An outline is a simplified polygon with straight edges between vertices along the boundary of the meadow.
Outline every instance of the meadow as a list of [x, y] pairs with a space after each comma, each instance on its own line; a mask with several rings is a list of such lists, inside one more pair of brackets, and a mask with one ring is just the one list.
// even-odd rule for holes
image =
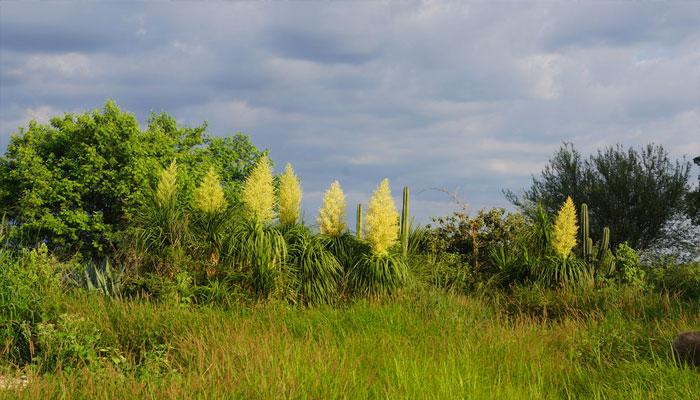
[[60, 312], [61, 343], [49, 350], [33, 365], [20, 371], [8, 368], [4, 375], [26, 374], [29, 382], [24, 390], [5, 390], [2, 395], [11, 398], [326, 398], [463, 398], [486, 399], [514, 398], [697, 399], [700, 388], [697, 370], [676, 366], [668, 355], [671, 338], [680, 330], [700, 327], [700, 306], [679, 299], [627, 288], [605, 291], [529, 288], [516, 288], [509, 294], [455, 295], [439, 290], [413, 288], [384, 301], [356, 300], [343, 305], [302, 308], [279, 302], [232, 308], [185, 306], [173, 303], [157, 303], [146, 299], [113, 300], [91, 293], [53, 299]]
[[[499, 208], [472, 211], [454, 196], [461, 210], [420, 227], [411, 219], [409, 187], [404, 187], [399, 208], [386, 178], [377, 185], [367, 205], [357, 204], [354, 224], [349, 223], [345, 196], [338, 180], [329, 185], [314, 223], [307, 225], [301, 218], [301, 181], [289, 164], [276, 176], [271, 161], [242, 135], [224, 138], [202, 136], [205, 128], [177, 128], [172, 117], [154, 115], [145, 133], [110, 101], [102, 112], [52, 120], [52, 127], [34, 125], [13, 138], [5, 157], [0, 158], [0, 248], [0, 397], [75, 399], [209, 398], [478, 399], [649, 399], [700, 398], [699, 371], [671, 358], [671, 341], [679, 331], [700, 331], [700, 268], [696, 237], [689, 231], [683, 252], [631, 248], [627, 234], [643, 247], [646, 237], [600, 225], [601, 207], [565, 197], [552, 208], [537, 200], [521, 204], [518, 213]], [[652, 209], [643, 204], [619, 217], [648, 228]], [[124, 157], [120, 162], [113, 157], [117, 147]]]

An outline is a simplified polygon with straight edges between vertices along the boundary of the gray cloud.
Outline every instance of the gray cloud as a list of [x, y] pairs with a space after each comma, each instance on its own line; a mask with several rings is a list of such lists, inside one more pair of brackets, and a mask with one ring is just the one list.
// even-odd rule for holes
[[269, 148], [279, 171], [290, 161], [304, 181], [306, 219], [312, 223], [324, 191], [337, 178], [348, 195], [348, 203], [366, 202], [377, 184], [387, 176], [397, 197], [403, 185], [412, 187], [416, 206], [412, 208], [421, 222], [431, 215], [444, 215], [454, 208], [447, 196], [429, 188], [460, 189], [460, 196], [474, 208], [508, 205], [500, 190], [525, 188], [563, 141], [572, 141], [584, 154], [614, 143], [638, 146], [653, 141], [664, 145], [674, 157], [700, 152], [698, 100], [700, 12], [693, 3], [486, 3], [435, 2], [257, 3], [47, 3], [4, 3], [0, 4], [0, 148], [5, 148], [10, 135], [33, 118], [46, 122], [50, 116], [99, 108], [108, 97], [143, 121], [154, 111], [165, 111], [190, 127], [209, 120], [211, 134], [247, 132], [258, 147]]

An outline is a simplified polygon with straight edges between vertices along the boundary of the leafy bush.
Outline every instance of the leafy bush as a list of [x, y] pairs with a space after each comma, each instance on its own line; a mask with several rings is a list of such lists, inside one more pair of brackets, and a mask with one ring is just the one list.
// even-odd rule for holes
[[56, 323], [41, 322], [37, 326], [37, 343], [39, 348], [37, 359], [41, 366], [42, 371], [52, 371], [57, 367], [68, 368], [88, 364], [97, 360], [96, 345], [100, 337], [100, 333], [94, 323], [89, 320], [79, 316], [67, 314], [60, 314]]
[[9, 361], [16, 364], [23, 364], [29, 362], [33, 356], [33, 346], [32, 337], [37, 323], [51, 318], [52, 307], [51, 300], [60, 292], [60, 271], [62, 267], [53, 257], [49, 256], [46, 246], [40, 246], [39, 248], [24, 252], [16, 256], [6, 249], [0, 249], [0, 342], [3, 346], [0, 350], [0, 354]]
[[224, 137], [205, 135], [207, 124], [195, 128], [178, 127], [176, 121], [167, 114], [151, 115], [146, 131], [141, 130], [135, 116], [123, 111], [110, 100], [102, 109], [79, 115], [66, 114], [52, 118], [48, 126], [31, 121], [26, 129], [22, 128], [11, 139], [4, 156], [0, 158], [0, 210], [17, 228], [9, 234], [10, 243], [19, 246], [33, 246], [37, 243], [46, 243], [51, 250], [65, 256], [80, 252], [99, 257], [114, 250], [113, 244], [118, 244], [123, 236], [129, 233], [129, 221], [138, 207], [139, 202], [160, 169], [176, 158], [182, 167], [181, 188], [188, 197], [207, 169], [213, 166], [219, 174], [227, 196], [232, 199], [237, 197], [241, 183], [262, 153], [257, 150], [248, 137], [240, 134]]
[[616, 267], [615, 278], [622, 283], [629, 284], [635, 286], [639, 286], [644, 284], [645, 272], [641, 267], [639, 257], [634, 249], [628, 246], [627, 243], [621, 243], [618, 246], [615, 256], [615, 263]]
[[669, 265], [661, 265], [655, 266], [650, 269], [647, 277], [650, 282], [655, 288], [672, 293], [679, 294], [688, 299], [696, 300], [700, 299], [700, 261], [680, 264], [672, 263]]

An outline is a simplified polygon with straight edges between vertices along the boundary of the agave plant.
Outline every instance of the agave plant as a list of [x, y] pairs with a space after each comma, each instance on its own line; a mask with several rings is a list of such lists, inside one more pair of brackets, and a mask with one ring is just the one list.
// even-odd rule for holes
[[121, 284], [121, 277], [119, 273], [112, 268], [108, 257], [106, 257], [99, 263], [90, 260], [85, 267], [82, 273], [74, 273], [72, 277], [73, 282], [79, 287], [91, 292], [96, 292], [109, 297], [118, 297], [120, 292]]

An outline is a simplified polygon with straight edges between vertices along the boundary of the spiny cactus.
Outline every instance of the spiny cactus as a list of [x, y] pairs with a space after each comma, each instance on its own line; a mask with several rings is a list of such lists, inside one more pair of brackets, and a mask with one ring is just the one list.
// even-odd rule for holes
[[357, 208], [356, 219], [356, 235], [358, 239], [362, 239], [362, 219], [363, 211], [362, 204], [358, 204]]
[[589, 234], [589, 220], [588, 207], [586, 203], [583, 203], [581, 206], [580, 224], [581, 232], [581, 246], [583, 259], [586, 261], [589, 261], [591, 256], [592, 250], [592, 242], [589, 246], [590, 235]]
[[409, 217], [409, 188], [406, 186], [403, 191], [403, 199], [401, 219], [400, 234], [401, 239], [402, 253], [404, 257], [408, 254], [408, 244], [410, 232]]
[[607, 251], [609, 246], [610, 230], [607, 226], [603, 229], [603, 233], [602, 238], [600, 243], [599, 254], [599, 260], [603, 259], [602, 258], [602, 255]]

